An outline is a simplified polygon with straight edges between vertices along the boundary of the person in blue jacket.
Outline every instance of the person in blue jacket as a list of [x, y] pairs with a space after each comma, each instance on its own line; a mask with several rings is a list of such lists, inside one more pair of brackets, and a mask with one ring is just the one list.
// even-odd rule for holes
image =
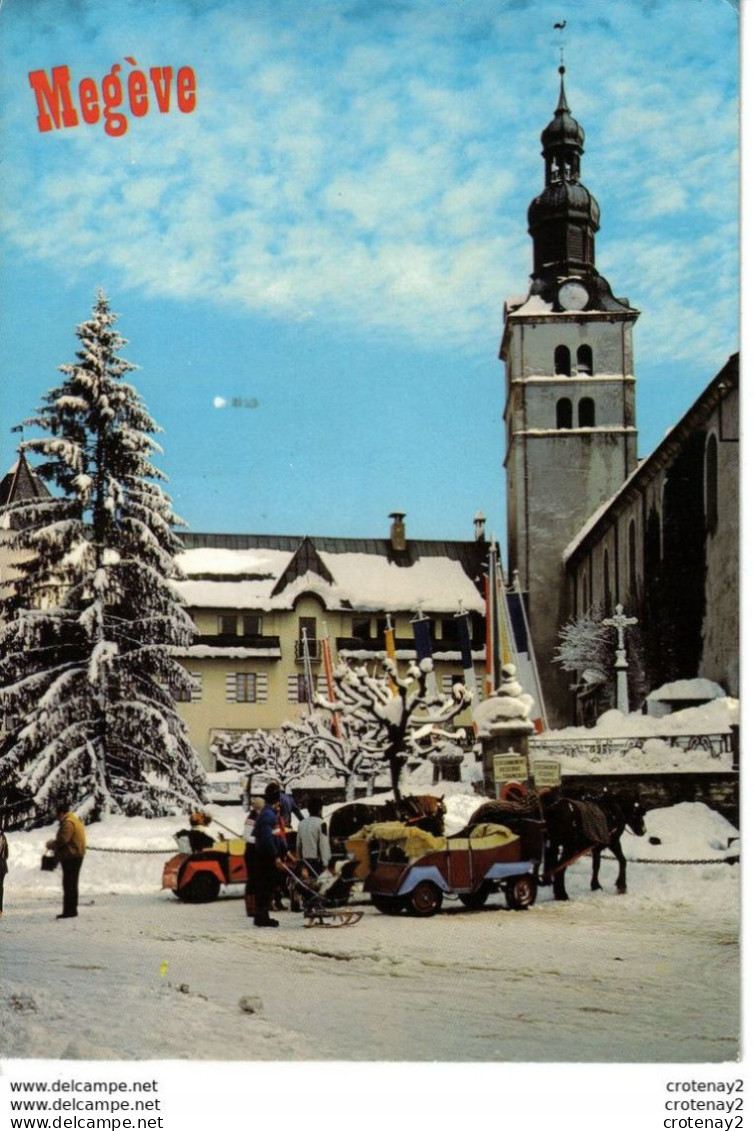
[[264, 798], [265, 804], [258, 814], [254, 826], [254, 853], [250, 860], [252, 866], [251, 874], [248, 878], [249, 895], [252, 901], [253, 919], [254, 925], [260, 927], [277, 927], [280, 923], [268, 914], [273, 891], [278, 879], [278, 873], [289, 854], [286, 840], [281, 834], [280, 807], [280, 786], [271, 782], [265, 789]]

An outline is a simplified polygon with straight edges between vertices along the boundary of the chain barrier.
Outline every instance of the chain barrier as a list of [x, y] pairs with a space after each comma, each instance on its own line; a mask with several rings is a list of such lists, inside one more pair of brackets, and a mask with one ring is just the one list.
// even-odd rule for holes
[[[657, 864], [680, 865], [701, 865], [724, 864], [732, 865], [739, 862], [740, 858], [737, 854], [730, 857], [710, 859], [664, 859], [642, 858], [634, 858], [626, 857], [626, 862], [634, 864]], [[618, 859], [611, 854], [603, 854], [603, 859], [607, 859], [615, 861]]]
[[176, 851], [175, 847], [160, 849], [141, 849], [115, 848], [101, 847], [89, 845], [86, 851], [122, 854], [159, 854], [164, 856], [167, 853]]

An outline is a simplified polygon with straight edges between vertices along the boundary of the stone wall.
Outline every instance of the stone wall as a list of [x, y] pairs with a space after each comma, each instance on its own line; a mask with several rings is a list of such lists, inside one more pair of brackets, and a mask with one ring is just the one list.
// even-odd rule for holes
[[661, 772], [626, 775], [607, 774], [597, 775], [563, 775], [561, 788], [564, 794], [578, 798], [585, 794], [593, 794], [605, 788], [612, 791], [629, 790], [636, 793], [647, 809], [668, 807], [683, 802], [702, 802], [723, 815], [738, 829], [740, 825], [739, 775], [733, 771], [684, 773]]

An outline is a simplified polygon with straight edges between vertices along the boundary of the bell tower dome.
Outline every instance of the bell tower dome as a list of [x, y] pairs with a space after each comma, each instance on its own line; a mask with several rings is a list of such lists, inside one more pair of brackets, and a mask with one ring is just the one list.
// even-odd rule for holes
[[528, 211], [529, 233], [533, 238], [534, 274], [542, 276], [582, 276], [594, 273], [595, 251], [595, 234], [599, 229], [600, 211], [596, 200], [580, 180], [581, 159], [584, 146], [584, 130], [571, 115], [565, 91], [565, 67], [560, 64], [560, 95], [553, 119], [544, 129], [541, 136], [545, 181], [544, 191], [532, 201]]

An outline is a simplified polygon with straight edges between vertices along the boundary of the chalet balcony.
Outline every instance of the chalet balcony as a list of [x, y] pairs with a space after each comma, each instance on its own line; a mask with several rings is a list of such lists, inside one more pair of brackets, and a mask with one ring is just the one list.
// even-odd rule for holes
[[257, 652], [261, 655], [280, 654], [281, 648], [279, 636], [255, 634], [249, 635], [226, 633], [218, 634], [201, 634], [194, 637], [192, 647], [201, 647], [215, 649], [243, 649]]
[[[306, 643], [306, 650], [311, 663], [320, 663], [322, 658], [321, 641], [309, 639]], [[297, 663], [303, 664], [305, 660], [304, 642], [300, 640], [295, 642], [295, 659]]]

